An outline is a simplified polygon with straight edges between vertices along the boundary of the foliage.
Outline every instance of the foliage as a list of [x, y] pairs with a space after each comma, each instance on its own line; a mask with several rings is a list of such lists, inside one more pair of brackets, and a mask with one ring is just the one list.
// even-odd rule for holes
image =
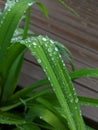
[[[73, 59], [71, 54], [67, 48], [60, 43], [49, 38], [50, 37], [40, 35], [38, 36], [27, 36], [32, 33], [28, 29], [30, 18], [30, 9], [33, 4], [35, 4], [40, 8], [47, 18], [48, 14], [45, 7], [41, 3], [34, 0], [8, 0], [5, 5], [4, 10], [0, 14], [0, 130], [6, 129], [15, 130], [32, 130], [30, 129], [39, 130], [43, 129], [52, 130], [86, 130], [86, 129], [90, 130], [93, 128], [86, 126], [83, 120], [81, 112], [80, 105], [87, 105], [91, 106], [98, 107], [98, 99], [94, 99], [87, 97], [81, 97], [77, 96], [74, 86], [72, 81], [77, 78], [84, 77], [98, 77], [98, 69], [87, 69], [75, 70]], [[36, 59], [41, 66], [46, 75], [46, 78], [41, 80], [36, 83], [16, 91], [17, 84], [19, 76], [23, 62], [24, 55], [27, 47], [31, 53]], [[68, 71], [64, 62], [62, 59], [63, 54], [69, 62], [72, 68], [71, 72]], [[25, 20], [24, 29], [21, 29], [19, 26], [20, 23], [25, 16]], [[43, 88], [41, 87], [45, 85], [49, 87]], [[36, 88], [42, 88], [38, 91], [36, 91]], [[65, 5], [62, 1], [58, 1]]]

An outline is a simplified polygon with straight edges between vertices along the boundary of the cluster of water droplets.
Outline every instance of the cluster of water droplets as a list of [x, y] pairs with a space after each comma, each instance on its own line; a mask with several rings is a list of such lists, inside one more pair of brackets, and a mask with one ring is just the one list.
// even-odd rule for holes
[[13, 6], [14, 6], [17, 1], [18, 3], [18, 0], [14, 1], [16, 0], [11, 1], [13, 0], [7, 0], [6, 4], [5, 5], [5, 9], [4, 7], [5, 11], [7, 8], [9, 12]]
[[29, 1], [28, 6], [32, 6], [34, 2], [30, 2]]
[[5, 19], [7, 14], [9, 13], [6, 11], [2, 14], [3, 13], [1, 13], [0, 26], [1, 27], [4, 22]]
[[2, 14], [2, 10], [0, 8], [0, 17]]
[[11, 10], [13, 6], [14, 6], [16, 2], [15, 1], [7, 0], [7, 2], [5, 4], [5, 8], [4, 8], [2, 17], [0, 23], [0, 27], [1, 27], [7, 15]]

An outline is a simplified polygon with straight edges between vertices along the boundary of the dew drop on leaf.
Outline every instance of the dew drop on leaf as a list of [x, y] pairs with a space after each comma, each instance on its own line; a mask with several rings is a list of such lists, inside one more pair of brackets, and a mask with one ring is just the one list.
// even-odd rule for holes
[[50, 48], [48, 48], [48, 52], [52, 52], [52, 49]]
[[78, 103], [78, 98], [77, 99], [76, 97], [75, 102]]
[[31, 46], [29, 43], [28, 47], [30, 48]]
[[80, 116], [82, 116], [81, 110], [80, 112]]
[[43, 37], [42, 39], [43, 41], [47, 41], [47, 39]]
[[52, 61], [54, 61], [54, 57], [52, 57]]
[[41, 59], [37, 59], [38, 63], [41, 63]]
[[42, 119], [42, 116], [38, 117], [41, 119]]
[[11, 10], [11, 8], [9, 8], [8, 11], [9, 13]]
[[54, 41], [52, 40], [49, 41], [53, 44], [54, 44]]
[[49, 82], [50, 81], [50, 77], [48, 77]]
[[73, 103], [73, 99], [71, 99], [70, 102]]
[[16, 0], [16, 2], [19, 2], [19, 0]]
[[49, 45], [45, 44], [46, 47], [49, 47], [47, 46]]
[[55, 51], [58, 51], [58, 49], [59, 48], [55, 47]]
[[69, 97], [73, 96], [71, 95], [73, 94], [69, 94]]
[[75, 111], [77, 108], [77, 106], [75, 106]]
[[34, 43], [32, 44], [36, 46], [36, 42], [32, 42]]
[[32, 6], [33, 3], [31, 2], [32, 3], [28, 3], [28, 6]]

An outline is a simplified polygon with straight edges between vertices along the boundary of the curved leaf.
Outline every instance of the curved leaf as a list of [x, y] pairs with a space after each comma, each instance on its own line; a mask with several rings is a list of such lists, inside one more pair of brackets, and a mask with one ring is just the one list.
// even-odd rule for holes
[[41, 130], [38, 126], [33, 123], [26, 123], [22, 125], [18, 125], [16, 126], [20, 129], [18, 130]]
[[94, 107], [98, 107], [98, 98], [91, 98], [87, 97], [79, 96], [79, 101], [81, 106], [82, 105]]
[[77, 70], [70, 72], [70, 75], [72, 79], [75, 79], [83, 77], [91, 77], [98, 78], [98, 69], [79, 69], [81, 70]]
[[7, 47], [9, 46], [11, 39], [16, 28], [20, 20], [23, 15], [25, 10], [32, 4], [29, 3], [33, 2], [34, 4], [35, 0], [21, 0], [17, 2], [14, 2], [14, 4], [12, 4], [12, 6], [6, 9], [2, 15], [2, 18], [0, 22], [0, 65], [2, 62], [3, 56], [5, 55]]
[[[80, 112], [80, 110], [77, 96], [72, 83], [71, 80], [71, 79], [66, 69], [65, 65], [62, 60], [58, 50], [56, 46], [55, 45], [55, 40], [54, 43], [50, 41], [52, 40], [47, 37], [40, 36], [36, 37], [30, 38], [24, 41], [20, 41], [22, 45], [23, 44], [26, 45], [34, 56], [35, 56], [38, 62], [42, 67], [48, 77], [48, 79], [50, 82], [55, 94], [56, 94], [58, 100], [61, 106], [64, 113], [63, 115], [66, 115], [68, 122], [70, 122], [71, 125], [68, 126], [74, 130], [76, 129], [76, 128], [81, 130], [84, 129], [84, 125]], [[75, 122], [79, 122], [78, 124]], [[73, 117], [72, 115], [73, 113]]]
[[72, 8], [66, 3], [65, 4], [64, 0], [58, 0], [62, 5], [70, 11], [77, 16], [79, 16], [79, 14]]
[[53, 113], [49, 110], [41, 105], [36, 105], [38, 104], [34, 105], [33, 105], [28, 108], [30, 109], [29, 112], [33, 114], [29, 116], [33, 116], [41, 118], [40, 119], [46, 122], [52, 126], [53, 128], [53, 130], [69, 130], [67, 129], [66, 128], [59, 118]]
[[[55, 44], [59, 50], [62, 55], [65, 56], [66, 60], [67, 59], [71, 66], [72, 70], [75, 70], [74, 62], [71, 52], [67, 49], [68, 48], [58, 42], [55, 42]], [[52, 39], [51, 41], [53, 42]]]
[[21, 117], [21, 116], [14, 114], [16, 113], [12, 114], [14, 113], [1, 112], [0, 113], [0, 124], [5, 124], [12, 125], [25, 124], [27, 122], [22, 118]]
[[46, 7], [40, 2], [36, 2], [37, 5], [41, 10], [46, 17], [47, 19], [48, 17], [48, 13]]

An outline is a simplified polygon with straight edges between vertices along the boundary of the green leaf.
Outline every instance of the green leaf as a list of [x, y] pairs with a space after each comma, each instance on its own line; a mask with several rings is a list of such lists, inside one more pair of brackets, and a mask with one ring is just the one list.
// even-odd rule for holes
[[66, 128], [59, 118], [53, 113], [49, 110], [41, 105], [36, 105], [38, 104], [34, 105], [33, 105], [29, 107], [30, 111], [29, 112], [33, 114], [31, 116], [39, 117], [40, 119], [46, 122], [52, 126], [54, 130], [69, 130], [67, 129]]
[[40, 2], [36, 2], [37, 5], [41, 10], [46, 17], [47, 19], [48, 17], [48, 13], [46, 7]]
[[70, 11], [77, 16], [79, 16], [79, 14], [72, 8], [66, 3], [65, 4], [64, 0], [58, 0], [62, 5]]
[[94, 98], [84, 97], [83, 96], [79, 96], [79, 101], [81, 106], [82, 105], [94, 107], [98, 107], [98, 99]]
[[[63, 114], [66, 119], [67, 116], [67, 119], [70, 125], [68, 126], [74, 130], [76, 129], [76, 128], [81, 130], [84, 129], [84, 124], [82, 119], [80, 110], [77, 95], [76, 97], [76, 93], [70, 77], [65, 66], [65, 65], [57, 48], [55, 45], [55, 40], [54, 43], [50, 41], [52, 40], [47, 37], [39, 36], [37, 37], [30, 38], [24, 41], [21, 41], [21, 44], [23, 44], [27, 46], [31, 52], [34, 57], [35, 55], [35, 57], [40, 65], [41, 65], [49, 80], [54, 91], [61, 106], [64, 113], [65, 114]], [[73, 113], [73, 117], [72, 115]]]
[[42, 130], [40, 128], [33, 123], [27, 123], [22, 125], [18, 125], [16, 126], [20, 129], [18, 130]]
[[3, 79], [2, 80], [2, 95], [1, 99], [3, 103], [7, 101], [5, 100], [8, 100], [14, 91], [16, 87], [20, 72], [23, 61], [24, 52], [25, 48], [24, 46], [17, 43], [16, 44], [12, 44], [8, 49], [3, 63], [1, 64], [3, 65], [0, 65], [2, 68]]
[[22, 117], [18, 115], [14, 113], [15, 114], [11, 113], [7, 113], [7, 112], [2, 113], [4, 112], [0, 112], [0, 124], [5, 124], [12, 125], [25, 124], [27, 122], [25, 120], [21, 118]]
[[31, 4], [32, 1], [33, 3], [36, 1], [32, 0], [20, 0], [19, 2], [15, 2], [11, 7], [6, 9], [2, 15], [2, 18], [0, 22], [0, 64], [1, 64], [3, 59], [6, 52], [6, 50], [10, 44], [11, 40], [12, 37], [15, 30], [17, 26], [20, 21], [21, 17], [23, 16], [24, 12]]
[[75, 70], [74, 62], [73, 57], [71, 53], [67, 48], [68, 47], [66, 47], [62, 44], [58, 43], [60, 42], [55, 42], [55, 44], [59, 50], [62, 55], [65, 56], [65, 57], [69, 62], [71, 66], [72, 70]]
[[81, 70], [76, 70], [71, 72], [70, 75], [72, 79], [75, 79], [83, 77], [91, 77], [98, 78], [98, 69], [79, 69]]
[[21, 98], [25, 98], [28, 94], [29, 93], [35, 89], [35, 88], [39, 88], [43, 86], [44, 85], [50, 84], [49, 83], [49, 82], [46, 78], [44, 79], [43, 79], [32, 85], [28, 86], [24, 88], [12, 95], [10, 99], [9, 100], [9, 101], [13, 101], [18, 99]]
[[30, 17], [30, 7], [29, 7], [26, 12], [26, 15], [24, 28], [23, 39], [26, 39], [27, 37], [28, 32], [29, 30], [28, 31], [29, 27]]
[[[61, 122], [64, 122], [64, 125], [67, 129], [68, 130], [68, 125], [67, 125], [67, 121], [63, 118], [62, 114], [63, 115], [63, 113], [60, 113], [56, 107], [58, 106], [60, 111], [60, 106], [59, 106], [59, 103], [55, 105], [52, 102], [54, 102], [54, 100], [53, 100], [54, 97], [53, 96], [55, 96], [54, 93], [52, 94], [52, 93], [47, 94], [48, 96], [52, 96], [53, 98], [51, 98], [52, 99], [52, 102], [51, 102], [51, 100], [48, 100], [45, 97], [43, 98], [43, 97], [38, 97], [36, 100], [38, 103], [42, 104], [43, 106], [55, 114], [60, 119]], [[57, 101], [57, 98], [55, 97], [55, 101]], [[62, 109], [61, 112], [62, 112]], [[49, 98], [48, 98], [49, 99]], [[57, 102], [56, 103], [57, 103]]]
[[[38, 97], [43, 95], [49, 92], [50, 88], [46, 88], [43, 90], [38, 91], [40, 92], [34, 92], [36, 91], [32, 92], [32, 94], [30, 96], [25, 99], [23, 99], [25, 103], [26, 103], [33, 100]], [[23, 101], [22, 103], [19, 97], [17, 101], [16, 99], [16, 104], [14, 99], [14, 103], [12, 102], [11, 101], [9, 105], [7, 105], [0, 107], [0, 111], [7, 111], [17, 107], [17, 106], [21, 106], [19, 105], [23, 104]]]

